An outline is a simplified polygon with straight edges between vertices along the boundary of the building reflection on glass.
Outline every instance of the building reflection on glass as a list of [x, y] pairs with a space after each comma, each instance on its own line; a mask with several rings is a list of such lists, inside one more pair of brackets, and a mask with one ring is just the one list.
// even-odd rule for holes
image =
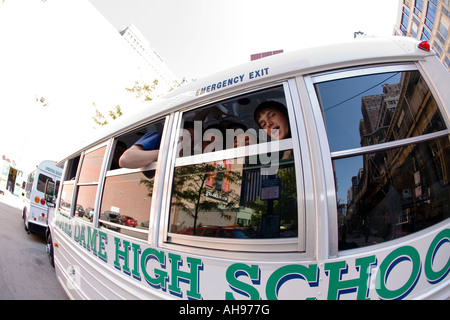
[[[334, 158], [333, 162], [338, 200], [339, 250], [369, 245], [401, 237], [432, 225], [449, 217], [450, 188], [448, 183], [449, 163], [449, 139], [447, 134], [415, 143], [404, 143], [404, 139], [447, 130], [431, 92], [424, 80], [417, 71], [371, 75], [332, 81], [316, 85], [322, 105], [331, 151], [343, 151], [369, 146], [376, 146], [375, 151]], [[388, 148], [381, 144], [386, 142], [399, 142]], [[349, 99], [341, 99], [336, 92], [348, 95]]]

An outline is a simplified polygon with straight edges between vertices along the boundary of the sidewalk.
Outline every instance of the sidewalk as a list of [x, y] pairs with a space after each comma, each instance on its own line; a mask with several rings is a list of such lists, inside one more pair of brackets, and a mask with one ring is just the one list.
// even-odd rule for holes
[[0, 202], [1, 202], [10, 206], [13, 207], [17, 208], [22, 209], [21, 206], [22, 201], [20, 197], [14, 195], [8, 191], [5, 191], [4, 194], [0, 194]]

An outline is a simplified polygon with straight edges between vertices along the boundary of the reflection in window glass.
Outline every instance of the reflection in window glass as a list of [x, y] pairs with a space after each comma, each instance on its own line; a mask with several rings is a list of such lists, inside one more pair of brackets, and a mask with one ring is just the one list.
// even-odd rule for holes
[[[337, 189], [346, 191], [347, 204], [342, 198], [338, 205], [339, 237], [339, 249], [342, 250], [374, 244], [401, 237], [433, 225], [449, 217], [450, 189], [449, 183], [450, 165], [450, 146], [448, 137], [443, 138], [401, 148], [392, 149], [334, 161], [335, 175], [343, 178], [337, 181]], [[343, 187], [346, 181], [351, 181], [351, 188]]]
[[293, 159], [276, 163], [277, 169], [273, 175], [267, 175], [261, 174], [261, 163], [252, 164], [248, 157], [231, 160], [183, 166], [175, 168], [169, 232], [174, 233], [207, 237], [253, 239], [298, 237], [297, 197], [295, 171]]
[[331, 152], [349, 150], [372, 145], [380, 147], [380, 151], [333, 161], [337, 198], [339, 230], [339, 250], [374, 244], [401, 237], [432, 225], [449, 217], [450, 191], [448, 183], [449, 161], [449, 144], [448, 137], [381, 151], [384, 142], [394, 142], [435, 132], [444, 131], [446, 127], [435, 100], [426, 83], [418, 71], [399, 72], [401, 71], [341, 79], [315, 84], [324, 117]]
[[78, 189], [76, 204], [74, 215], [85, 220], [92, 222], [93, 218], [97, 185], [92, 185], [90, 186], [79, 186]]
[[44, 174], [39, 174], [37, 188], [37, 190], [41, 192], [45, 192], [45, 187], [47, 180], [49, 180], [53, 181], [54, 180]]
[[412, 137], [445, 129], [445, 125], [439, 112], [436, 103], [419, 71], [409, 71], [378, 74], [342, 79], [316, 84], [316, 89], [318, 93], [325, 121], [331, 152], [344, 150]]
[[74, 189], [74, 185], [71, 183], [64, 183], [63, 185], [62, 194], [61, 192], [60, 208], [61, 212], [69, 216], [70, 215], [72, 199]]
[[29, 199], [31, 198], [31, 192], [34, 182], [35, 177], [35, 173], [33, 171], [28, 177], [28, 181], [26, 185], [26, 198]]
[[104, 155], [105, 154], [106, 146], [105, 146], [86, 154], [84, 157], [82, 165], [79, 179], [78, 183], [85, 183], [98, 182], [99, 178]]
[[[104, 227], [132, 236], [147, 239], [148, 233], [151, 201], [155, 171], [146, 171], [120, 175], [110, 176], [106, 178], [100, 213], [100, 220], [108, 223], [102, 223]], [[136, 231], [132, 229], [136, 229], [144, 232]], [[129, 227], [124, 229], [122, 226]]]

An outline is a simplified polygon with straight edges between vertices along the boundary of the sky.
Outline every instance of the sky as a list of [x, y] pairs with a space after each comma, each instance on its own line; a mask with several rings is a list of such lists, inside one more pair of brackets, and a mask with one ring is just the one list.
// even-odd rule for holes
[[[287, 52], [323, 43], [338, 42], [353, 39], [354, 32], [359, 31], [376, 36], [390, 36], [397, 19], [398, 0], [324, 0], [318, 1], [290, 0], [238, 0], [151, 0], [0, 0], [0, 11], [0, 154], [16, 161], [18, 167], [27, 173], [43, 160], [59, 160], [102, 129], [93, 129], [94, 103], [103, 112], [118, 104], [129, 108], [142, 107], [142, 103], [124, 89], [145, 76], [146, 71], [139, 68], [130, 56], [134, 53], [116, 31], [133, 24], [140, 30], [176, 76], [180, 78], [195, 79], [250, 61], [250, 54], [281, 49]], [[35, 100], [43, 96], [47, 105]]]
[[338, 42], [353, 39], [354, 32], [361, 31], [368, 35], [387, 36], [392, 35], [398, 11], [398, 0], [322, 0], [318, 1], [306, 0], [191, 0], [187, 1], [173, 0], [89, 0], [115, 28], [120, 29], [132, 23], [146, 36], [152, 46], [160, 55], [172, 71], [179, 77], [197, 78], [250, 61], [250, 54], [282, 49], [286, 52], [300, 49], [323, 43]]

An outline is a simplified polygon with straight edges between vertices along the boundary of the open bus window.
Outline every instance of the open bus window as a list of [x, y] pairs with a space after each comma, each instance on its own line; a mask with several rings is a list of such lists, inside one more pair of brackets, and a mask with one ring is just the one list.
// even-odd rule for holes
[[119, 175], [111, 175], [106, 178], [103, 194], [99, 220], [101, 226], [131, 236], [147, 240], [148, 234], [150, 211], [155, 171], [151, 170]]
[[277, 141], [291, 138], [290, 126], [284, 91], [282, 86], [276, 87], [230, 99], [183, 114], [183, 120], [178, 148], [178, 156], [183, 157], [235, 148], [236, 147], [271, 141]]
[[[99, 226], [118, 232], [141, 239], [147, 240], [148, 236], [151, 204], [155, 171], [153, 166], [143, 169], [137, 169], [140, 167], [146, 167], [158, 160], [156, 159], [159, 152], [160, 142], [164, 127], [164, 120], [160, 120], [149, 124], [119, 137], [115, 140], [102, 195], [99, 217]], [[133, 152], [138, 151], [137, 157], [143, 156], [145, 160], [138, 165], [123, 166], [121, 159], [131, 148], [138, 146]], [[147, 151], [156, 152], [147, 159]], [[128, 158], [126, 165], [134, 162]], [[140, 150], [144, 152], [139, 154]]]
[[[340, 250], [378, 243], [410, 234], [439, 222], [449, 217], [450, 190], [448, 173], [450, 169], [449, 144], [446, 127], [435, 100], [425, 81], [418, 71], [398, 71], [386, 73], [377, 73], [361, 76], [344, 78], [315, 84], [325, 123], [333, 163], [337, 198]], [[426, 137], [418, 141], [420, 137], [430, 133], [435, 133], [430, 139]], [[436, 139], [436, 133], [441, 133], [443, 138]], [[387, 148], [385, 142], [391, 142]]]
[[[135, 168], [144, 167], [157, 160], [157, 151], [153, 156], [151, 153], [159, 150], [161, 136], [164, 128], [164, 121], [158, 121], [127, 134], [120, 137], [116, 140], [110, 166], [110, 170], [113, 170], [121, 168]], [[149, 159], [142, 162], [135, 163], [133, 156], [142, 157]]]
[[[234, 239], [242, 240], [244, 246], [248, 239], [275, 239], [298, 238], [298, 222], [297, 184], [290, 124], [283, 85], [236, 97], [184, 113], [182, 120], [182, 130], [175, 167], [172, 190], [170, 216], [168, 230], [170, 242], [183, 242], [179, 236], [196, 236], [197, 242], [208, 237]], [[207, 242], [201, 246], [210, 246]], [[230, 248], [224, 243], [224, 249]]]

